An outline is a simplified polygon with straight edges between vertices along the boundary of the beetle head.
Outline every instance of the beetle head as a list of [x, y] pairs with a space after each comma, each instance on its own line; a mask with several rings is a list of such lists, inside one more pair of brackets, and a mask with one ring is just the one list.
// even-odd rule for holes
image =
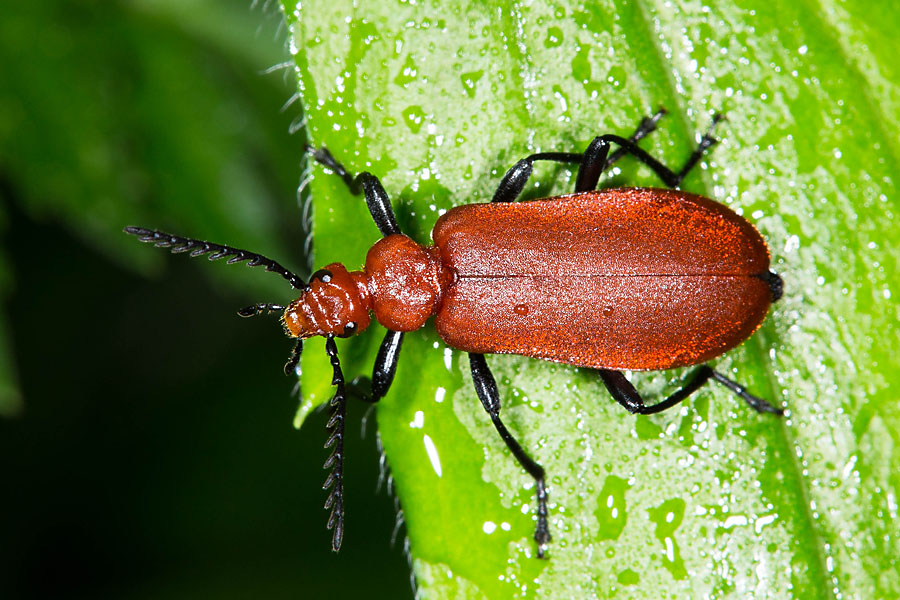
[[302, 339], [308, 338], [316, 335], [346, 337], [363, 330], [370, 324], [370, 305], [365, 274], [361, 272], [348, 272], [344, 266], [338, 263], [333, 263], [314, 273], [303, 295], [285, 308], [283, 320], [288, 335]]

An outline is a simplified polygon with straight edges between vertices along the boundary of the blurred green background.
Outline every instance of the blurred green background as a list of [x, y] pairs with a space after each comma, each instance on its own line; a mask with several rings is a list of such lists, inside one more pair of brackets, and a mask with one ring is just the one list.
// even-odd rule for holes
[[384, 490], [376, 494], [378, 463], [372, 422], [366, 440], [358, 435], [362, 405], [351, 405], [346, 467], [348, 536], [340, 555], [331, 554], [322, 503], [324, 415], [314, 415], [298, 433], [291, 425], [298, 398], [281, 369], [290, 347], [275, 319], [240, 320], [233, 311], [252, 302], [290, 300], [291, 290], [278, 278], [244, 268], [205, 264], [150, 249], [120, 233], [125, 224], [143, 225], [256, 250], [305, 273], [303, 222], [295, 193], [302, 176], [303, 133], [288, 134], [301, 121], [297, 103], [283, 107], [295, 90], [293, 73], [273, 67], [287, 60], [286, 35], [277, 6], [240, 0], [43, 1], [0, 6], [0, 283], [5, 309], [0, 317], [0, 552], [0, 597], [9, 598], [320, 597], [339, 588], [341, 597], [358, 597], [377, 588], [383, 597], [411, 597], [402, 545], [390, 546], [394, 503]]

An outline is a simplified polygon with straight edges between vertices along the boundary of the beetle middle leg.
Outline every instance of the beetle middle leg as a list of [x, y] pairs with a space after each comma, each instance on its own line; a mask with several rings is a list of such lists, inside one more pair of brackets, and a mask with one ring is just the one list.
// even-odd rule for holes
[[764, 400], [748, 393], [745, 388], [716, 371], [707, 365], [703, 365], [696, 370], [690, 381], [663, 401], [653, 405], [646, 405], [643, 398], [630, 381], [619, 371], [600, 369], [599, 373], [603, 381], [613, 398], [630, 412], [634, 414], [656, 414], [672, 407], [683, 401], [711, 379], [715, 380], [726, 387], [741, 398], [756, 411], [772, 413], [782, 415], [783, 411]]
[[[607, 168], [629, 152], [623, 147], [610, 154], [606, 144], [606, 153], [599, 157], [593, 142], [585, 153], [555, 152], [548, 152], [533, 154], [519, 161], [507, 171], [500, 183], [491, 202], [514, 202], [524, 189], [533, 171], [533, 162], [540, 160], [544, 160], [562, 163], [580, 163], [576, 186], [576, 192], [595, 188], [600, 175]], [[655, 130], [659, 120], [668, 112], [661, 107], [656, 113], [643, 119], [633, 134], [627, 139], [632, 145]], [[588, 180], [596, 175], [595, 181], [586, 188], [581, 180]]]
[[501, 402], [496, 382], [486, 362], [483, 354], [469, 353], [470, 363], [473, 381], [478, 396], [501, 437], [520, 465], [534, 478], [536, 486], [537, 508], [537, 524], [534, 536], [538, 546], [537, 556], [543, 559], [546, 545], [551, 539], [548, 524], [548, 496], [545, 480], [544, 468], [532, 459], [508, 430], [500, 419]]

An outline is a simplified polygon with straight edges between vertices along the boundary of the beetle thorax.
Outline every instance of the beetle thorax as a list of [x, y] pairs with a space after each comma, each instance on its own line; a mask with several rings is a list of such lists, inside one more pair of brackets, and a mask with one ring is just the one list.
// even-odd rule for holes
[[453, 281], [453, 273], [443, 265], [438, 248], [422, 246], [405, 235], [395, 234], [383, 238], [370, 249], [366, 258], [365, 273], [368, 280], [368, 289], [375, 318], [387, 329], [404, 332], [421, 328], [429, 317], [438, 311], [445, 291]]

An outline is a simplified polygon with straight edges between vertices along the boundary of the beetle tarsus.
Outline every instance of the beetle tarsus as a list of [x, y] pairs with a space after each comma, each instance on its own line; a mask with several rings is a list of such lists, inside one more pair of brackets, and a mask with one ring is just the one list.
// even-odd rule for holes
[[551, 539], [548, 522], [548, 494], [545, 481], [545, 472], [542, 466], [532, 459], [508, 430], [500, 419], [501, 400], [495, 380], [482, 354], [469, 353], [470, 363], [473, 381], [478, 396], [500, 436], [521, 466], [534, 478], [536, 486], [537, 514], [537, 524], [534, 538], [538, 546], [538, 557], [543, 559], [545, 547]]
[[295, 375], [299, 375], [297, 368], [300, 362], [302, 353], [303, 345], [302, 339], [298, 339], [294, 346], [289, 357], [284, 366], [284, 372], [286, 376]]
[[545, 553], [548, 545], [552, 538], [549, 532], [548, 517], [548, 496], [542, 470], [542, 477], [536, 480], [537, 506], [537, 524], [534, 536], [537, 546], [537, 554], [538, 558], [545, 558]]
[[353, 175], [349, 173], [342, 163], [336, 160], [327, 147], [323, 146], [317, 149], [308, 144], [305, 149], [313, 158], [317, 162], [323, 166], [331, 170], [339, 177], [343, 180], [348, 187], [352, 188], [354, 179]]
[[[602, 141], [615, 143], [621, 147], [612, 155], [618, 158], [617, 153], [621, 151], [633, 155], [642, 163], [650, 168], [669, 188], [677, 188], [685, 177], [696, 165], [707, 150], [718, 141], [712, 134], [714, 128], [724, 117], [717, 113], [713, 118], [711, 126], [701, 139], [700, 143], [680, 170], [676, 173], [636, 145], [636, 140], [623, 138], [613, 135], [598, 136], [591, 144]], [[607, 166], [612, 163], [608, 162]]]
[[702, 137], [698, 146], [692, 153], [682, 168], [677, 175], [677, 185], [669, 187], [677, 187], [683, 179], [694, 167], [699, 161], [707, 150], [719, 142], [713, 135], [713, 131], [720, 122], [726, 119], [722, 113], [715, 113], [710, 126], [707, 131]]
[[[655, 114], [643, 118], [633, 134], [628, 138], [631, 142], [636, 143], [657, 129], [658, 123], [662, 117], [668, 114], [668, 111], [661, 105]], [[616, 162], [628, 153], [623, 148], [618, 148], [608, 155], [606, 162], [606, 166], [604, 170]]]
[[765, 400], [748, 393], [744, 387], [716, 371], [704, 366], [703, 368], [707, 368], [710, 372], [709, 376], [716, 381], [724, 386], [747, 402], [748, 405], [758, 412], [763, 413], [770, 413], [780, 415], [784, 414], [782, 409], [774, 406]]

